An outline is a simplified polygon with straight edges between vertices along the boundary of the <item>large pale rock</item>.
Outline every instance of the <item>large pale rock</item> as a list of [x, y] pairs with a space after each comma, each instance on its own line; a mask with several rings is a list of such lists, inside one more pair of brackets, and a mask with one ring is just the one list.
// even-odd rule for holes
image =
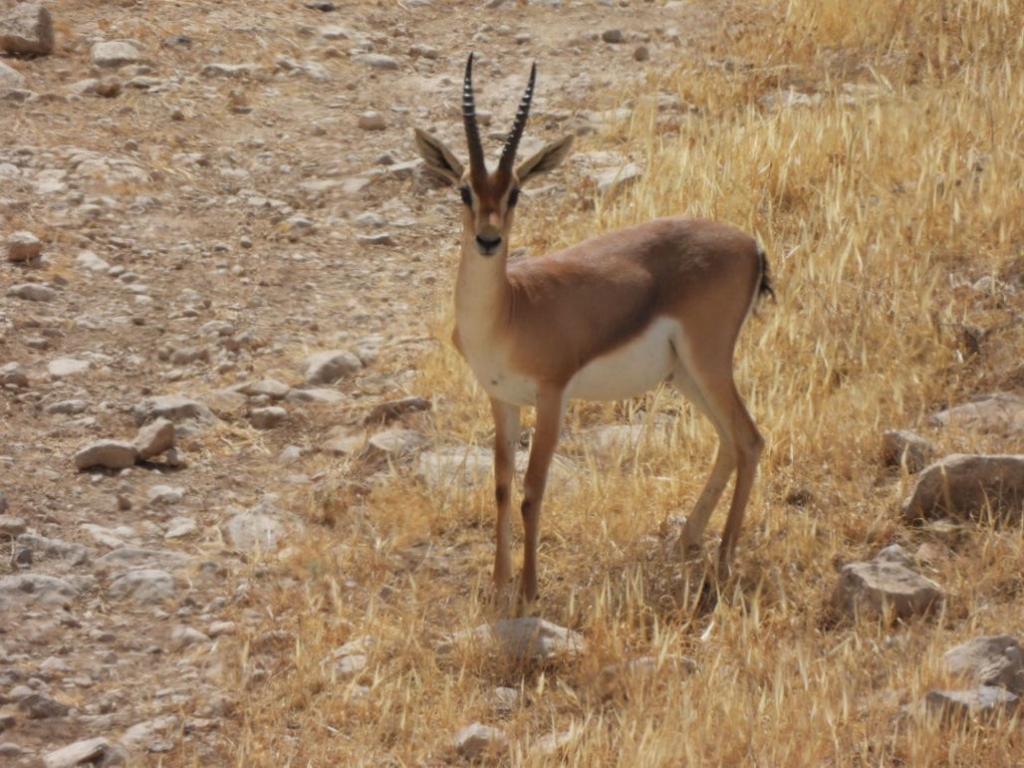
[[909, 560], [898, 545], [892, 545], [882, 550], [874, 560], [847, 564], [842, 569], [832, 599], [835, 607], [853, 617], [882, 614], [891, 609], [897, 618], [904, 619], [923, 614], [935, 607], [943, 598], [943, 591], [937, 584], [913, 571]]
[[1016, 639], [1008, 635], [980, 636], [947, 651], [944, 656], [947, 665], [953, 673], [966, 676], [981, 686], [998, 686], [1004, 688], [1017, 695], [1024, 693], [1024, 652]]
[[344, 350], [335, 350], [313, 354], [302, 363], [306, 383], [315, 386], [331, 384], [360, 370], [363, 366], [360, 360], [354, 353]]
[[65, 580], [47, 575], [29, 573], [0, 577], [0, 610], [33, 606], [66, 607], [78, 596], [79, 591]]
[[176, 435], [185, 437], [197, 434], [214, 426], [217, 422], [217, 418], [207, 406], [189, 398], [177, 395], [164, 395], [147, 398], [132, 408], [132, 412], [138, 427], [153, 419], [163, 418], [172, 422], [175, 426]]
[[930, 466], [920, 474], [909, 498], [904, 501], [902, 508], [904, 518], [910, 521], [948, 516], [958, 518], [976, 517], [984, 519], [990, 510], [997, 520], [1015, 524], [1020, 521], [1024, 499], [1024, 455], [973, 455], [953, 454]]
[[499, 620], [492, 625], [483, 625], [456, 633], [438, 647], [438, 653], [450, 653], [456, 646], [474, 644], [488, 651], [496, 651], [513, 658], [541, 661], [557, 657], [563, 658], [576, 656], [582, 653], [585, 647], [584, 638], [578, 633], [536, 617], [523, 617], [514, 619]]
[[64, 378], [81, 374], [87, 372], [91, 366], [89, 361], [76, 358], [62, 357], [50, 361], [47, 366], [48, 371], [51, 376], [55, 378]]
[[27, 283], [23, 284], [13, 285], [7, 290], [7, 295], [29, 301], [44, 302], [48, 302], [54, 300], [57, 296], [57, 292], [51, 287], [35, 283]]
[[106, 738], [98, 737], [76, 742], [54, 751], [44, 754], [42, 759], [45, 768], [71, 768], [75, 766], [96, 764], [102, 760], [110, 746]]
[[74, 456], [75, 466], [80, 470], [99, 467], [118, 470], [133, 466], [138, 458], [138, 453], [134, 445], [130, 443], [111, 440], [100, 440], [78, 451]]
[[929, 420], [931, 424], [956, 429], [1006, 436], [1024, 434], [1024, 399], [1012, 394], [1002, 393], [995, 393], [980, 397], [973, 401], [944, 410], [933, 415]]

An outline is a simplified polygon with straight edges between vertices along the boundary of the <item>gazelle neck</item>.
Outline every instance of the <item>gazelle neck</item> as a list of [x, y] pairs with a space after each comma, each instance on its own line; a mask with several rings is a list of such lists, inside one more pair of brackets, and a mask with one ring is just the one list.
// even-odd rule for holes
[[474, 231], [467, 228], [463, 235], [460, 264], [458, 271], [455, 292], [456, 324], [462, 337], [488, 332], [499, 318], [506, 316], [511, 299], [511, 287], [506, 270], [507, 264], [507, 242], [503, 242], [495, 254], [488, 256], [481, 255], [476, 247]]

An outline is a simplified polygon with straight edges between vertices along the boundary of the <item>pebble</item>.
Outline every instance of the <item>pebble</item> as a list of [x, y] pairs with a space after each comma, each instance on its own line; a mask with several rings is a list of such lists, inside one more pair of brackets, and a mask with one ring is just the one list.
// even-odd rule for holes
[[475, 722], [460, 729], [453, 739], [453, 745], [461, 757], [472, 760], [486, 753], [493, 753], [505, 750], [508, 746], [508, 738], [500, 729]]
[[612, 44], [617, 44], [625, 42], [625, 36], [621, 29], [613, 28], [604, 31], [601, 35], [601, 38], [604, 42]]
[[250, 413], [249, 420], [253, 427], [260, 430], [268, 430], [277, 427], [287, 419], [288, 413], [283, 407], [277, 406], [271, 406], [269, 407], [253, 409]]
[[123, 600], [128, 599], [140, 604], [157, 604], [173, 598], [178, 593], [173, 577], [165, 571], [157, 569], [135, 569], [116, 579], [109, 587], [107, 593], [108, 597], [113, 600]]
[[40, 255], [42, 251], [42, 243], [33, 233], [26, 231], [16, 231], [7, 237], [7, 259], [12, 262], [23, 261], [27, 261]]
[[400, 69], [400, 65], [396, 59], [390, 56], [382, 54], [364, 53], [353, 57], [353, 61], [375, 69], [388, 70], [396, 70]]
[[118, 470], [133, 466], [138, 458], [137, 448], [130, 443], [112, 440], [100, 440], [78, 451], [73, 457], [75, 465], [79, 470], [83, 470], [98, 467]]
[[[0, 514], [0, 538], [15, 538], [23, 533], [27, 530], [27, 524], [23, 518], [8, 515]], [[0, 503], [0, 511], [4, 508]], [[0, 500], [2, 500], [3, 496], [0, 496]]]
[[50, 375], [55, 378], [62, 378], [82, 374], [89, 370], [91, 365], [89, 361], [73, 358], [57, 358], [48, 363], [47, 368]]
[[380, 113], [373, 111], [368, 111], [359, 115], [358, 120], [358, 127], [364, 130], [380, 131], [386, 129], [386, 124], [384, 118]]
[[27, 387], [29, 382], [23, 368], [19, 363], [11, 362], [0, 367], [0, 386], [11, 386], [20, 388]]
[[133, 443], [138, 453], [139, 460], [146, 461], [173, 448], [175, 439], [175, 430], [174, 423], [168, 419], [159, 417], [153, 421], [141, 427]]
[[30, 301], [43, 302], [49, 302], [56, 298], [57, 292], [53, 289], [47, 286], [31, 283], [21, 284], [11, 286], [7, 291], [7, 295], [18, 298]]
[[327, 384], [331, 384], [362, 369], [362, 363], [356, 355], [346, 350], [335, 350], [317, 353], [307, 358], [302, 365], [306, 383], [314, 386]]
[[125, 41], [108, 41], [93, 44], [90, 53], [92, 62], [95, 66], [103, 68], [117, 68], [129, 64], [140, 63], [144, 60], [135, 46]]

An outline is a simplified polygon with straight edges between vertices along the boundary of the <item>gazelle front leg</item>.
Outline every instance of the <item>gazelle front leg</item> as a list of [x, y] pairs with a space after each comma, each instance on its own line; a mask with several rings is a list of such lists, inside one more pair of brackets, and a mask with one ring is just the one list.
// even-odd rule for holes
[[537, 552], [542, 501], [549, 469], [558, 440], [566, 404], [564, 389], [545, 389], [538, 392], [536, 407], [536, 422], [528, 465], [524, 482], [522, 513], [525, 536], [523, 569], [519, 587], [520, 610], [524, 611], [537, 597]]
[[495, 589], [503, 589], [512, 579], [510, 540], [511, 497], [514, 483], [515, 467], [515, 452], [520, 430], [520, 408], [491, 397], [491, 404], [495, 425], [494, 464], [495, 480], [495, 493], [497, 509], [496, 528], [496, 545], [495, 560], [492, 578]]

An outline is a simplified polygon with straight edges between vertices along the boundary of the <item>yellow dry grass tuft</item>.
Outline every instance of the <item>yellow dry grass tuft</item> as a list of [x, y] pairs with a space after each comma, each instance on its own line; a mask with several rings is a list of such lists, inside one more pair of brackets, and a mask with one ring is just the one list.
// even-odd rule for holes
[[[928, 412], [1020, 379], [1024, 352], [1019, 293], [1024, 287], [1024, 110], [1022, 0], [869, 0], [854, 10], [837, 0], [794, 0], [754, 11], [744, 2], [715, 7], [729, 33], [728, 52], [705, 51], [676, 72], [652, 72], [628, 126], [590, 142], [616, 143], [646, 155], [646, 176], [617, 199], [584, 211], [568, 203], [545, 219], [526, 209], [518, 237], [536, 252], [555, 248], [597, 231], [678, 212], [727, 220], [758, 234], [768, 251], [780, 300], [764, 306], [744, 333], [737, 360], [741, 387], [768, 441], [739, 550], [737, 572], [725, 582], [709, 581], [702, 558], [684, 564], [667, 556], [658, 526], [693, 503], [714, 450], [714, 434], [673, 391], [663, 390], [629, 404], [572, 406], [564, 446], [578, 471], [576, 479], [552, 483], [541, 540], [543, 614], [586, 635], [588, 652], [579, 660], [543, 668], [498, 662], [473, 647], [445, 659], [433, 651], [440, 636], [494, 618], [486, 584], [492, 551], [491, 482], [427, 490], [400, 467], [369, 494], [306, 500], [317, 532], [289, 549], [280, 577], [253, 581], [265, 629], [287, 634], [244, 639], [231, 660], [239, 692], [238, 765], [432, 765], [452, 761], [451, 735], [475, 719], [501, 726], [512, 742], [496, 763], [539, 765], [1007, 765], [1019, 763], [1023, 742], [1017, 719], [972, 729], [950, 729], [902, 710], [948, 682], [940, 657], [951, 645], [980, 633], [1024, 634], [1020, 605], [1023, 531], [979, 526], [948, 531], [909, 529], [897, 512], [909, 481], [880, 467], [880, 432], [890, 428], [924, 428]], [[837, 563], [867, 556], [891, 541], [930, 545], [929, 571], [950, 593], [942, 614], [903, 625], [841, 622], [828, 608]], [[449, 313], [436, 320], [437, 343], [423, 357], [418, 389], [436, 398], [428, 422], [437, 442], [488, 446], [492, 428], [486, 402], [448, 342]], [[582, 430], [599, 423], [656, 423], [656, 413], [669, 414], [668, 438], [651, 438], [611, 463], [591, 451]], [[682, 653], [696, 660], [697, 673], [641, 676], [609, 695], [598, 683], [603, 666], [648, 655], [665, 661]], [[331, 650], [368, 636], [366, 669], [349, 679], [332, 679]], [[932, 434], [942, 450], [999, 450], [999, 444], [970, 434]], [[693, 107], [685, 118], [663, 117], [651, 104], [665, 90]], [[520, 703], [499, 715], [487, 700], [497, 685], [517, 689]], [[543, 736], [567, 732], [565, 746], [548, 754], [536, 751]]]

